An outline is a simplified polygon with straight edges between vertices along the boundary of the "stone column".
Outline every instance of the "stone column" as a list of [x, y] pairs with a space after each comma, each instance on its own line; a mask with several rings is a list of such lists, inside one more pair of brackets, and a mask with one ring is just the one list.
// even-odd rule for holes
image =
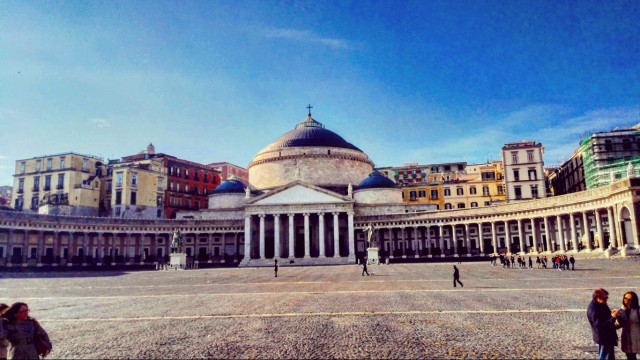
[[88, 248], [87, 249], [88, 237], [88, 232], [83, 232], [82, 245], [81, 244], [83, 251], [83, 255], [81, 259], [83, 267], [84, 266], [86, 266], [86, 260]]
[[496, 222], [492, 220], [491, 225], [491, 232], [492, 238], [493, 252], [497, 254], [498, 253], [497, 238]]
[[519, 242], [520, 253], [523, 255], [526, 253], [525, 248], [524, 236], [525, 236], [524, 230], [522, 222], [522, 219], [517, 219], [518, 228]]
[[439, 229], [439, 244], [441, 252], [441, 257], [445, 257], [445, 253], [443, 233], [443, 225], [438, 225]]
[[576, 252], [579, 250], [577, 237], [576, 235], [575, 220], [574, 215], [575, 214], [571, 213], [569, 215], [571, 238], [573, 250]]
[[405, 228], [403, 227], [400, 228], [401, 235], [402, 253], [402, 258], [406, 258], [406, 253], [407, 243], [405, 237]]
[[390, 258], [394, 258], [394, 251], [395, 247], [394, 244], [393, 233], [392, 228], [388, 228], [389, 238], [389, 251], [390, 255], [389, 256]]
[[425, 234], [426, 242], [425, 244], [427, 248], [428, 257], [432, 257], [431, 247], [430, 228], [428, 225], [425, 229]]
[[60, 237], [59, 231], [54, 231], [53, 238], [53, 259], [54, 263], [57, 259], [57, 255], [58, 256], [60, 252], [59, 249], [59, 235]]
[[281, 257], [280, 252], [281, 245], [280, 236], [280, 214], [274, 214], [274, 258], [277, 258], [276, 259]]
[[310, 234], [309, 213], [305, 213], [303, 214], [304, 218], [304, 258], [310, 258]]
[[454, 248], [454, 257], [459, 257], [459, 254], [457, 240], [456, 235], [457, 237], [456, 230], [456, 224], [452, 224], [451, 226], [452, 230], [452, 234], [451, 236]]
[[12, 263], [13, 250], [14, 246], [13, 241], [13, 229], [8, 229], [8, 237], [7, 254], [6, 256], [8, 260], [8, 264], [10, 262]]
[[289, 245], [288, 253], [288, 257], [289, 259], [293, 259], [295, 254], [294, 249], [294, 222], [295, 214], [290, 213], [292, 214], [288, 214], [288, 236], [289, 234], [288, 241], [288, 247]]
[[538, 232], [536, 220], [535, 218], [531, 218], [532, 236], [533, 239], [532, 244], [534, 253], [539, 253], [538, 248]]
[[320, 258], [324, 258], [326, 257], [325, 250], [325, 229], [324, 218], [324, 214], [325, 213], [322, 212], [318, 213], [319, 225], [319, 256]]
[[557, 238], [557, 242], [560, 246], [560, 250], [561, 252], [565, 252], [565, 243], [563, 237], [562, 229], [563, 227], [562, 220], [560, 215], [556, 215], [556, 228], [558, 237]]
[[156, 260], [156, 262], [159, 261], [158, 256], [158, 233], [156, 232], [153, 233], [153, 238], [152, 243], [150, 247], [150, 255], [154, 257]]
[[[413, 227], [414, 233], [414, 239], [413, 243], [414, 251], [414, 257], [417, 258], [419, 257], [419, 252], [422, 248], [422, 241], [419, 242], [418, 235], [418, 227], [416, 226]], [[417, 245], [420, 244], [420, 246]]]
[[594, 212], [595, 219], [596, 223], [596, 229], [598, 237], [599, 246], [600, 250], [604, 251], [605, 250], [604, 245], [604, 234], [602, 225], [602, 221], [601, 217], [599, 213], [599, 209], [595, 209]]
[[42, 264], [42, 258], [44, 255], [44, 232], [39, 230], [38, 235], [38, 239], [37, 256], [36, 254], [37, 259], [37, 263], [40, 267]]
[[484, 242], [484, 234], [483, 225], [482, 223], [478, 223], [478, 243], [480, 251], [480, 255], [483, 256], [485, 255]]
[[582, 213], [582, 228], [583, 236], [586, 240], [586, 246], [587, 252], [591, 252], [592, 250], [592, 246], [590, 236], [590, 231], [588, 222], [587, 213], [588, 212], [584, 211]]
[[246, 214], [248, 215], [245, 215], [244, 236], [244, 259], [247, 263], [251, 258], [250, 254], [251, 234], [251, 215]]
[[68, 257], [71, 257], [71, 259], [67, 258], [67, 260], [71, 260], [73, 258], [74, 254], [74, 246], [73, 248], [74, 237], [73, 232], [69, 231], [68, 234], [68, 243], [67, 247], [68, 251]]
[[547, 250], [550, 253], [554, 252], [551, 246], [550, 227], [548, 217], [544, 216], [543, 219], [545, 231], [545, 239]]
[[465, 241], [467, 249], [467, 257], [471, 257], [472, 256], [471, 251], [471, 240], [469, 232], [469, 224], [465, 222], [464, 227], [465, 235], [464, 233], [465, 239], [467, 241]]
[[29, 242], [29, 231], [24, 229], [23, 234], [23, 250], [24, 248], [23, 254], [23, 258], [22, 262], [27, 264], [27, 258], [28, 260], [30, 255]]
[[334, 250], [334, 257], [338, 257], [340, 256], [339, 245], [339, 214], [338, 212], [334, 212], [332, 213], [333, 217], [333, 228]]
[[510, 248], [511, 238], [510, 229], [509, 225], [508, 220], [506, 220], [504, 221], [505, 231], [505, 245], [507, 249], [507, 253], [511, 253], [511, 246]]
[[[145, 233], [142, 233], [138, 234], [139, 239], [138, 248], [138, 254], [140, 258], [140, 264], [144, 264], [144, 249]], [[198, 238], [196, 235], [196, 247], [197, 249]]]
[[618, 246], [616, 232], [616, 221], [613, 209], [612, 207], [608, 207], [607, 209], [608, 213], [608, 219], [610, 238], [610, 247], [617, 248]]
[[348, 213], [348, 229], [349, 249], [349, 253], [348, 262], [351, 263], [355, 263], [355, 252], [354, 231], [354, 214], [351, 210]]
[[261, 259], [265, 259], [265, 215], [266, 214], [262, 213], [258, 215], [259, 217], [259, 258]]

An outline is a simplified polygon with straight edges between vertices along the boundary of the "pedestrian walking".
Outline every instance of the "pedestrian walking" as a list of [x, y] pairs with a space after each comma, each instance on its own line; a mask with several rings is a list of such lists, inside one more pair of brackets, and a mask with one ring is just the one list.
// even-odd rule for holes
[[277, 272], [278, 274], [278, 260], [276, 259], [274, 259], [274, 274], [275, 276], [273, 277], [277, 277], [278, 276]]
[[[0, 313], [0, 317], [4, 319], [5, 329], [7, 333], [7, 340], [9, 341], [8, 356], [9, 359], [39, 359], [39, 355], [46, 357], [50, 352], [52, 348], [51, 342], [46, 332], [35, 319], [29, 316], [29, 309], [26, 303], [18, 302], [13, 304]], [[38, 343], [42, 343], [47, 349], [40, 355], [36, 344]]]
[[614, 347], [618, 345], [618, 339], [615, 326], [615, 321], [619, 314], [618, 310], [611, 311], [607, 304], [608, 297], [608, 293], [605, 289], [598, 288], [593, 292], [592, 299], [587, 310], [587, 316], [592, 329], [593, 340], [598, 346], [598, 358], [601, 360], [615, 360]]
[[640, 308], [638, 296], [635, 292], [629, 291], [624, 294], [622, 301], [622, 307], [618, 313], [619, 315], [615, 325], [622, 328], [621, 339], [621, 350], [625, 353], [628, 360], [637, 360], [637, 354], [640, 353]]
[[363, 262], [363, 267], [362, 276], [364, 276], [365, 272], [367, 276], [371, 275], [368, 273], [367, 266], [367, 262], [366, 257]]
[[575, 270], [575, 260], [572, 254], [569, 259], [569, 261], [571, 265], [571, 270]]
[[456, 282], [459, 283], [463, 288], [463, 284], [460, 280], [460, 275], [459, 270], [454, 264], [453, 269], [454, 269], [453, 280], [453, 286], [456, 287]]

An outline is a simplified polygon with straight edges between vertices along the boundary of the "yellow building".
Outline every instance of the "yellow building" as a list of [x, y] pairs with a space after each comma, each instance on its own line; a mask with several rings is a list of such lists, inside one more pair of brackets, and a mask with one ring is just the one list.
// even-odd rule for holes
[[504, 189], [504, 184], [503, 167], [502, 162], [497, 161], [484, 164], [467, 165], [464, 173], [458, 173], [456, 178], [450, 181], [446, 181], [442, 184], [444, 199], [444, 210], [483, 207], [498, 203], [502, 203], [506, 201], [506, 195]]
[[37, 157], [16, 161], [13, 189], [11, 203], [14, 209], [21, 211], [45, 214], [64, 215], [97, 216], [99, 212], [101, 183], [100, 177], [105, 169], [101, 158], [94, 156], [70, 152]]
[[163, 201], [162, 202], [166, 185], [166, 175], [160, 159], [147, 159], [133, 162], [114, 162], [109, 165], [109, 176], [105, 181], [106, 185], [104, 198], [108, 213], [113, 217], [128, 218], [164, 218]]

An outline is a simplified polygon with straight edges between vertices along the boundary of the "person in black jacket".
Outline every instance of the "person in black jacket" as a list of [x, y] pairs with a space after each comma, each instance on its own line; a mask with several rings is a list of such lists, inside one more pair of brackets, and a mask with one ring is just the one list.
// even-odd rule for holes
[[618, 310], [611, 311], [607, 304], [608, 297], [608, 293], [605, 289], [598, 288], [593, 293], [591, 302], [588, 307], [587, 312], [588, 319], [592, 329], [593, 339], [598, 346], [598, 358], [601, 360], [615, 360], [614, 347], [618, 345], [618, 339], [615, 326], [615, 321], [618, 316]]
[[454, 267], [453, 282], [453, 286], [456, 287], [456, 282], [459, 283], [463, 288], [463, 284], [461, 283], [459, 278], [460, 278], [459, 270], [454, 264], [453, 269]]

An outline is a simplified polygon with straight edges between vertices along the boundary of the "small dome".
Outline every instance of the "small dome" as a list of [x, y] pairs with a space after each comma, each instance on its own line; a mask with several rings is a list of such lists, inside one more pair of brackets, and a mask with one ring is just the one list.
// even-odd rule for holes
[[357, 190], [367, 189], [382, 188], [396, 188], [396, 184], [380, 172], [375, 170], [364, 180], [357, 186]]
[[217, 187], [213, 192], [213, 194], [238, 193], [245, 193], [245, 186], [235, 175], [230, 175], [227, 180]]

